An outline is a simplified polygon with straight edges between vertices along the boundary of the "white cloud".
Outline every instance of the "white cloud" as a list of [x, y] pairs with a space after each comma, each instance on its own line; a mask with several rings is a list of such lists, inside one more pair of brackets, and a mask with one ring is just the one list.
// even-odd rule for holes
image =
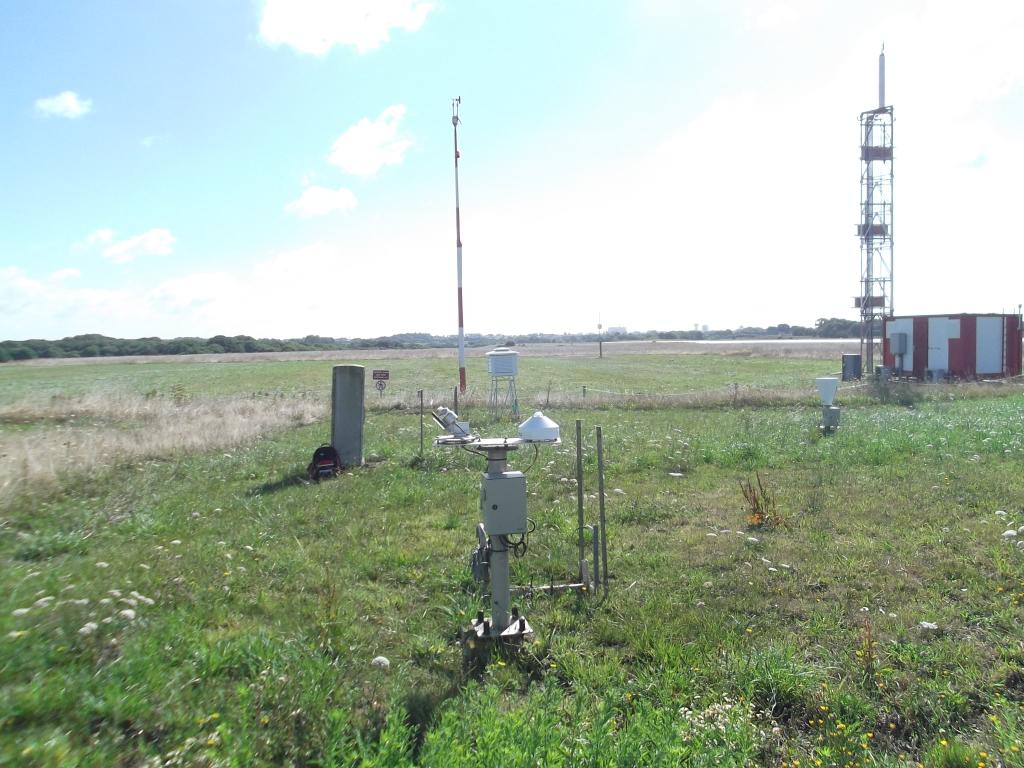
[[153, 228], [135, 236], [116, 241], [114, 229], [102, 228], [89, 234], [85, 239], [85, 245], [103, 247], [103, 256], [115, 263], [121, 264], [133, 261], [138, 257], [171, 255], [176, 238], [167, 228]]
[[71, 286], [59, 281], [46, 282], [32, 278], [19, 267], [0, 268], [0, 315], [11, 320], [4, 330], [6, 338], [57, 338], [76, 333], [84, 333], [96, 328], [108, 328], [126, 336], [138, 336], [132, 332], [132, 322], [146, 313], [145, 297], [130, 291], [88, 289]]
[[91, 111], [92, 103], [91, 99], [84, 99], [72, 91], [65, 91], [52, 97], [36, 99], [35, 106], [37, 111], [46, 116], [73, 119], [80, 118]]
[[4, 334], [10, 338], [52, 338], [92, 332], [127, 338], [149, 335], [165, 337], [248, 334], [259, 337], [300, 337], [311, 333], [336, 336], [366, 336], [424, 328], [436, 306], [436, 297], [419, 283], [394, 277], [418, 265], [416, 249], [420, 232], [396, 231], [388, 238], [342, 245], [322, 241], [292, 250], [274, 253], [238, 269], [178, 274], [147, 287], [135, 285], [102, 290], [88, 289], [77, 285], [34, 278], [18, 267], [0, 268], [0, 316], [5, 317]]
[[98, 245], [111, 243], [114, 239], [114, 231], [109, 228], [101, 228], [91, 233], [87, 236], [85, 241], [87, 245]]
[[81, 271], [76, 268], [64, 268], [51, 273], [49, 277], [50, 281], [57, 282], [63, 282], [69, 280], [77, 279], [81, 277]]
[[156, 144], [160, 137], [156, 135], [150, 135], [144, 137], [140, 140], [140, 144], [143, 148], [148, 149], [152, 148]]
[[301, 52], [321, 56], [327, 53], [335, 45], [353, 46], [360, 54], [377, 48], [390, 39], [390, 30], [398, 28], [412, 33], [420, 28], [433, 7], [433, 3], [420, 0], [265, 0], [260, 25], [260, 36], [271, 45], [288, 45]]
[[374, 120], [364, 118], [344, 132], [334, 143], [328, 159], [333, 164], [348, 173], [359, 176], [372, 176], [383, 166], [400, 164], [413, 141], [399, 135], [399, 124], [406, 112], [405, 105], [392, 105], [387, 108]]
[[112, 244], [104, 250], [104, 256], [117, 264], [130, 262], [141, 256], [155, 256], [170, 255], [176, 239], [169, 230], [162, 228], [154, 228], [133, 237]]
[[372, 253], [362, 244], [344, 246], [327, 242], [320, 242], [274, 254], [242, 270], [227, 272], [193, 273], [166, 281], [145, 296], [147, 305], [159, 316], [164, 327], [172, 323], [175, 335], [194, 334], [207, 336], [218, 333], [276, 337], [300, 337], [310, 333], [338, 336], [368, 335], [393, 313], [399, 315], [397, 322], [405, 328], [410, 307], [428, 307], [434, 299], [415, 282], [391, 279], [382, 273], [380, 264], [393, 264], [397, 270], [414, 248], [411, 243], [380, 242]]
[[299, 198], [287, 204], [285, 210], [302, 218], [310, 218], [322, 216], [335, 212], [344, 212], [354, 209], [357, 204], [357, 199], [353, 192], [345, 188], [333, 189], [315, 185], [306, 187]]

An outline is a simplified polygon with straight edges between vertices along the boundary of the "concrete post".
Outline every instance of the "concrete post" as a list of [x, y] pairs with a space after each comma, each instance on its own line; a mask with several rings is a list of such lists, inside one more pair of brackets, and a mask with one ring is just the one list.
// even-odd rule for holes
[[346, 467], [361, 466], [363, 462], [364, 386], [365, 378], [365, 370], [363, 366], [355, 365], [338, 365], [333, 367], [332, 392], [332, 420], [331, 443], [339, 455], [341, 463]]

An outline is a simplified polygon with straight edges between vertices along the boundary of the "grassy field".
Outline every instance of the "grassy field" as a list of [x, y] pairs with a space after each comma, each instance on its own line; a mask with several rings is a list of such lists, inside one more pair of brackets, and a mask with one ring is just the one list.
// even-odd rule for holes
[[[533, 533], [527, 556], [512, 565], [518, 584], [571, 578], [576, 546], [573, 421], [585, 424], [587, 517], [596, 519], [594, 426], [605, 432], [611, 585], [608, 597], [538, 595], [521, 602], [537, 636], [521, 653], [495, 656], [483, 669], [467, 666], [453, 636], [481, 602], [469, 574], [480, 459], [428, 447], [421, 460], [414, 390], [445, 400], [450, 359], [366, 360], [393, 373], [387, 397], [368, 396], [367, 466], [316, 486], [300, 481], [312, 449], [324, 439], [331, 361], [113, 364], [0, 367], [0, 699], [0, 765], [593, 766], [674, 765], [871, 766], [1024, 766], [1024, 554], [1005, 532], [1024, 526], [1024, 394], [1018, 385], [842, 390], [843, 428], [820, 439], [811, 378], [836, 369], [833, 358], [761, 357], [747, 353], [523, 358], [521, 400], [542, 405], [562, 426], [565, 446], [543, 450], [528, 474]], [[775, 499], [772, 522], [754, 525], [739, 487], [759, 475]], [[483, 424], [480, 391], [466, 411]], [[471, 379], [483, 381], [483, 360], [472, 359]], [[370, 665], [378, 654], [391, 660], [388, 670]], [[526, 470], [532, 454], [511, 462]]]

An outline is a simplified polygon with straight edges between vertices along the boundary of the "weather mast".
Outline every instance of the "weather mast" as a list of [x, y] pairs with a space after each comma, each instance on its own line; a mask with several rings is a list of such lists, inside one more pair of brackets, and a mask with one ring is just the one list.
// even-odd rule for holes
[[452, 98], [452, 120], [454, 140], [455, 200], [456, 247], [457, 255], [457, 293], [458, 315], [458, 355], [459, 377], [459, 390], [462, 395], [466, 393], [466, 385], [464, 321], [463, 303], [462, 252], [461, 229], [459, 199], [459, 182], [458, 177], [459, 157], [458, 142], [459, 108], [461, 101], [461, 97]]

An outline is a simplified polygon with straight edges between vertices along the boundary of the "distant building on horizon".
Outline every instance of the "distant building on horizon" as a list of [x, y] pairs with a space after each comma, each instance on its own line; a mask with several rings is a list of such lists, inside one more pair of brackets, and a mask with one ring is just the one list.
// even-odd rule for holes
[[607, 330], [609, 335], [626, 335], [627, 331], [626, 327], [622, 326], [609, 326]]

